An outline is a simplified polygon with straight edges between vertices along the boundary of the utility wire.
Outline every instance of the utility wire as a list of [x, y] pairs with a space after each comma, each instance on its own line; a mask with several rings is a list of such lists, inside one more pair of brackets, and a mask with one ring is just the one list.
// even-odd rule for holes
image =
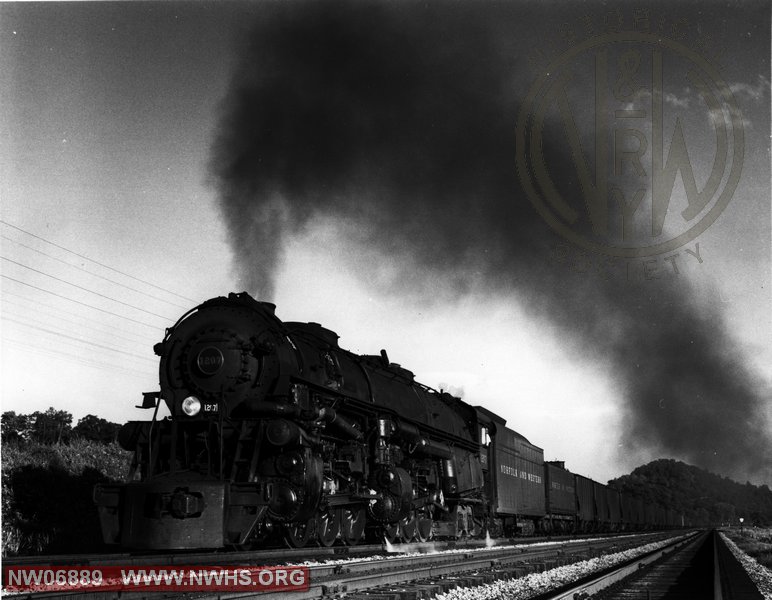
[[[108, 337], [112, 340], [119, 339], [146, 348], [150, 347], [151, 345], [135, 338], [126, 337], [117, 332], [94, 327], [90, 324], [83, 324], [67, 318], [47, 313], [37, 312], [35, 316], [46, 316], [56, 320], [54, 324], [38, 319], [29, 319], [28, 315], [18, 314], [14, 314], [15, 317], [28, 320], [42, 325], [51, 326], [55, 326], [65, 331], [69, 331], [63, 328], [61, 324], [68, 324], [74, 326], [77, 331], [72, 333], [80, 333], [86, 331], [90, 331], [97, 334], [102, 338]], [[4, 297], [1, 301], [15, 308], [27, 308], [19, 303], [13, 302]]]
[[78, 270], [129, 290], [147, 296], [152, 299], [160, 301], [182, 309], [187, 310], [190, 306], [181, 305], [137, 289], [94, 272], [88, 270], [78, 265], [73, 264], [43, 251], [27, 245], [5, 236], [0, 236], [3, 239], [9, 241], [22, 247], [57, 261], [70, 267]]
[[114, 373], [118, 371], [135, 376], [140, 376], [143, 378], [151, 377], [153, 373], [133, 369], [118, 365], [91, 360], [87, 360], [53, 349], [44, 349], [33, 346], [25, 342], [11, 338], [6, 338], [3, 343], [18, 347], [24, 351], [46, 356], [53, 356], [71, 363], [76, 363]]
[[[79, 327], [91, 328], [104, 334], [115, 336], [119, 334], [113, 333], [117, 330], [124, 335], [131, 335], [134, 339], [129, 340], [137, 343], [146, 344], [152, 344], [157, 340], [157, 336], [153, 336], [149, 334], [141, 334], [134, 331], [128, 331], [107, 325], [108, 329], [96, 328], [92, 325], [96, 320], [86, 315], [72, 311], [37, 300], [11, 291], [3, 288], [2, 292], [3, 296], [2, 301], [14, 306], [23, 308], [27, 308], [30, 303], [49, 309], [49, 311], [39, 311], [40, 313], [55, 319], [67, 321], [74, 324]], [[86, 324], [81, 324], [71, 319], [61, 316], [62, 314], [70, 316], [85, 322]], [[23, 303], [15, 302], [6, 296], [14, 296], [24, 301]]]
[[157, 325], [153, 325], [140, 321], [85, 303], [34, 285], [27, 283], [11, 277], [4, 274], [0, 274], [0, 277], [31, 288], [59, 297], [74, 303], [129, 321], [141, 325], [148, 327], [158, 332], [159, 328]]
[[89, 261], [102, 267], [144, 284], [192, 303], [196, 303], [196, 301], [146, 281], [133, 276], [78, 253], [18, 227], [0, 219], [0, 223], [26, 234], [74, 255]]
[[[143, 364], [134, 363], [122, 357], [114, 357], [100, 351], [96, 354], [97, 351], [91, 351], [66, 340], [57, 340], [56, 346], [46, 347], [34, 346], [27, 343], [27, 349], [37, 349], [43, 351], [58, 352], [62, 357], [66, 357], [83, 362], [99, 362], [104, 365], [120, 369], [132, 370], [135, 372], [150, 375], [157, 373], [157, 369], [153, 369]], [[97, 359], [107, 359], [109, 362], [101, 362]], [[111, 358], [120, 362], [120, 364], [110, 361]], [[67, 348], [74, 348], [77, 352], [68, 350]]]
[[[136, 362], [133, 358], [114, 355], [109, 354], [103, 351], [84, 347], [84, 345], [64, 339], [57, 339], [55, 344], [49, 346], [43, 345], [28, 345], [43, 350], [48, 350], [58, 352], [65, 356], [86, 361], [93, 361], [104, 360], [103, 364], [130, 369], [134, 369], [135, 371], [150, 374], [157, 371], [157, 365], [151, 366], [145, 363]], [[23, 334], [14, 324], [3, 324], [6, 330]]]
[[174, 322], [173, 318], [158, 314], [110, 297], [70, 282], [58, 277], [49, 274], [24, 264], [18, 262], [3, 256], [0, 256], [1, 259], [21, 267], [50, 278], [65, 284], [114, 302], [153, 316], [169, 321]]
[[91, 345], [98, 348], [114, 352], [147, 361], [151, 363], [157, 362], [147, 357], [113, 348], [100, 344], [82, 339], [52, 330], [47, 328], [41, 327], [5, 316], [4, 314], [1, 318], [10, 322], [64, 338], [76, 341], [83, 344]]

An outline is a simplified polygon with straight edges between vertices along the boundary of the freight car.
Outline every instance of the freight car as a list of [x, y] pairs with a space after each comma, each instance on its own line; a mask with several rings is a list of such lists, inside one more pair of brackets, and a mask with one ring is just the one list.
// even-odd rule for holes
[[[291, 545], [357, 543], [367, 537], [409, 541], [468, 536], [530, 534], [538, 531], [616, 529], [631, 517], [621, 496], [555, 463], [544, 463], [543, 450], [509, 428], [500, 416], [417, 382], [410, 371], [389, 361], [385, 350], [378, 355], [356, 355], [339, 347], [337, 334], [315, 323], [283, 322], [275, 316], [275, 306], [241, 293], [209, 300], [183, 315], [154, 349], [160, 360], [160, 392], [145, 394], [143, 407], [154, 409], [152, 420], [125, 424], [118, 439], [134, 455], [127, 483], [96, 486], [95, 497], [105, 541], [136, 549], [179, 549], [253, 545], [281, 537]], [[170, 417], [157, 418], [161, 402], [168, 407]]]
[[573, 474], [565, 469], [564, 463], [559, 461], [545, 462], [545, 489], [547, 514], [541, 523], [541, 531], [545, 533], [560, 532], [590, 533], [597, 532], [635, 531], [647, 529], [677, 528], [683, 525], [681, 516], [671, 510], [663, 508], [608, 486], [599, 483], [579, 474]]

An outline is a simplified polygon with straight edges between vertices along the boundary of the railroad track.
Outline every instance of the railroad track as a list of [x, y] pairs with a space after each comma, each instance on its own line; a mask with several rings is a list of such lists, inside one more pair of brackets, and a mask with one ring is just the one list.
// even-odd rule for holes
[[[419, 560], [414, 556], [390, 559], [374, 567], [365, 563], [355, 563], [343, 566], [343, 571], [330, 570], [329, 566], [312, 567], [310, 575], [311, 587], [303, 596], [296, 594], [267, 594], [264, 600], [313, 600], [333, 596], [345, 596], [346, 600], [410, 600], [427, 599], [456, 587], [472, 587], [502, 580], [517, 578], [536, 572], [543, 572], [558, 566], [567, 565], [603, 554], [640, 546], [674, 534], [652, 534], [600, 539], [567, 541], [559, 544], [551, 543], [535, 544], [528, 546], [494, 548], [484, 552], [468, 552], [440, 553], [421, 556]], [[205, 595], [202, 600], [248, 597], [244, 595]]]
[[618, 568], [592, 577], [576, 585], [546, 596], [540, 600], [582, 600], [591, 598], [597, 600], [763, 600], [762, 596], [747, 574], [715, 531], [703, 532], [633, 560]]
[[538, 544], [552, 542], [621, 538], [634, 534], [582, 534], [584, 535], [499, 539], [494, 540], [470, 539], [403, 544], [366, 544], [351, 546], [288, 548], [272, 548], [264, 550], [220, 550], [171, 552], [91, 554], [73, 554], [3, 557], [4, 566], [72, 565], [85, 566], [107, 566], [114, 565], [137, 566], [160, 565], [271, 564], [318, 560], [351, 559], [387, 554], [427, 553], [458, 549], [471, 550], [489, 547]]
[[[589, 539], [537, 542], [488, 548], [456, 548], [452, 551], [437, 551], [419, 555], [384, 555], [382, 547], [350, 547], [347, 551], [363, 551], [358, 557], [340, 553], [331, 548], [314, 548], [315, 563], [308, 565], [310, 586], [304, 591], [261, 593], [263, 600], [313, 600], [345, 595], [348, 600], [378, 600], [427, 598], [455, 587], [468, 587], [503, 579], [509, 579], [641, 545], [673, 534], [655, 533]], [[298, 552], [287, 550], [256, 553], [239, 553], [174, 555], [168, 565], [221, 564], [238, 565], [280, 563], [289, 564], [302, 562]], [[256, 597], [254, 593], [219, 593], [184, 593], [184, 597], [203, 600]], [[101, 565], [125, 564], [129, 558], [141, 559], [143, 565], [161, 565], [160, 557], [114, 555]], [[74, 592], [66, 594], [33, 593], [20, 596], [37, 599], [65, 597], [71, 600], [81, 597], [96, 600], [93, 592], [86, 594]], [[181, 597], [179, 594], [150, 593], [131, 591], [132, 600], [143, 598]], [[407, 545], [393, 550], [429, 550], [428, 545]], [[100, 600], [122, 597], [122, 593], [99, 593]], [[366, 560], [363, 553], [377, 550], [381, 559]], [[82, 557], [69, 556], [70, 564], [76, 564]]]

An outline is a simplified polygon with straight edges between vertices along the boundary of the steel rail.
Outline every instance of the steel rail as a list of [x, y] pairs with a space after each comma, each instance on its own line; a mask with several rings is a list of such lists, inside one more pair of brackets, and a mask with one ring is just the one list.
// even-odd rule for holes
[[634, 558], [616, 567], [589, 576], [577, 582], [539, 596], [539, 600], [572, 600], [576, 598], [587, 598], [639, 571], [641, 569], [668, 555], [676, 552], [696, 541], [699, 537], [707, 534], [702, 531], [693, 532], [686, 537], [681, 537], [666, 545], [648, 553]]
[[[269, 556], [283, 564], [299, 564], [299, 550], [325, 561], [308, 565], [310, 585], [308, 591], [276, 592], [199, 592], [183, 593], [183, 597], [204, 600], [259, 597], [263, 600], [313, 600], [339, 594], [366, 590], [382, 586], [481, 571], [502, 570], [514, 572], [518, 569], [543, 570], [549, 562], [560, 561], [567, 564], [609, 551], [617, 552], [623, 547], [636, 547], [668, 534], [661, 532], [590, 539], [579, 539], [500, 546], [491, 548], [462, 548], [417, 555], [392, 554], [387, 556], [380, 545], [351, 547], [347, 550], [377, 550], [379, 559], [369, 560], [336, 552], [336, 548], [293, 549], [264, 552], [178, 554], [164, 557], [173, 559], [167, 566], [192, 566], [196, 564], [217, 565], [269, 566]], [[80, 592], [75, 590], [64, 593], [22, 593], [14, 597], [40, 600], [49, 598], [86, 599], [90, 600], [120, 598], [129, 593], [132, 599], [177, 597], [181, 595], [162, 591]], [[109, 562], [99, 561], [102, 566], [115, 565], [132, 566], [131, 559], [141, 559], [142, 564], [160, 564], [162, 557], [144, 555], [140, 557], [121, 554], [111, 556]], [[66, 564], [84, 564], [84, 555], [68, 555]], [[31, 564], [17, 559], [17, 564]], [[421, 546], [427, 551], [427, 544], [409, 546]], [[47, 566], [53, 563], [43, 561]]]
[[[382, 561], [365, 561], [331, 565], [310, 565], [310, 586], [306, 592], [271, 592], [259, 594], [263, 600], [317, 600], [321, 598], [352, 594], [391, 585], [404, 585], [421, 580], [434, 580], [451, 575], [458, 575], [495, 570], [513, 570], [518, 567], [533, 568], [540, 571], [546, 561], [561, 560], [567, 563], [583, 560], [585, 554], [606, 550], [618, 540], [605, 539], [588, 541], [580, 540], [573, 544], [569, 542], [561, 544], [536, 544], [530, 547], [514, 546], [490, 549], [489, 551], [445, 553], [390, 558]], [[253, 593], [221, 593], [196, 596], [197, 600], [215, 600], [257, 598]], [[629, 538], [631, 548], [652, 542], [650, 535]]]
[[[8, 566], [66, 566], [70, 565], [87, 566], [105, 566], [118, 565], [135, 566], [158, 565], [233, 564], [247, 563], [255, 561], [281, 562], [354, 558], [382, 554], [430, 553], [451, 550], [472, 550], [485, 548], [488, 543], [480, 538], [448, 541], [433, 541], [421, 543], [393, 544], [388, 547], [384, 544], [365, 544], [353, 546], [340, 546], [324, 547], [310, 546], [302, 548], [270, 548], [262, 550], [215, 550], [135, 553], [129, 552], [104, 554], [92, 553], [3, 557], [3, 565]], [[556, 536], [549, 538], [507, 538], [491, 540], [492, 547], [515, 546], [532, 546], [553, 542], [576, 543], [587, 540], [621, 539], [644, 536], [656, 537], [663, 532], [635, 533], [631, 532], [617, 535], [602, 534], [592, 535]]]

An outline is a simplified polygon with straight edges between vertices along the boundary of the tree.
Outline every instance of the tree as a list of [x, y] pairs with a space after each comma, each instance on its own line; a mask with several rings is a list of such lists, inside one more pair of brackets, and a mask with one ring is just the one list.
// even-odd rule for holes
[[31, 439], [43, 444], [48, 444], [59, 443], [68, 441], [71, 431], [72, 415], [65, 411], [58, 411], [51, 407], [43, 413], [36, 412], [31, 415], [32, 425]]
[[736, 518], [736, 510], [734, 505], [726, 502], [717, 502], [715, 505], [715, 511], [718, 517], [718, 521], [723, 525], [730, 525], [734, 523]]
[[4, 442], [8, 442], [12, 441], [16, 442], [25, 441], [29, 439], [31, 431], [31, 419], [30, 415], [18, 415], [13, 411], [5, 411], [0, 418], [0, 434]]
[[747, 482], [743, 484], [678, 461], [661, 459], [637, 468], [630, 474], [608, 482], [612, 486], [628, 493], [641, 495], [648, 501], [652, 501], [682, 514], [688, 522], [699, 525], [718, 524], [736, 521], [740, 516], [746, 519], [745, 523], [753, 522], [761, 525], [772, 523], [772, 492], [767, 485], [757, 487]]
[[116, 440], [120, 425], [108, 421], [90, 414], [79, 420], [76, 426], [73, 430], [73, 435], [88, 440], [96, 441], [104, 443], [109, 443]]

